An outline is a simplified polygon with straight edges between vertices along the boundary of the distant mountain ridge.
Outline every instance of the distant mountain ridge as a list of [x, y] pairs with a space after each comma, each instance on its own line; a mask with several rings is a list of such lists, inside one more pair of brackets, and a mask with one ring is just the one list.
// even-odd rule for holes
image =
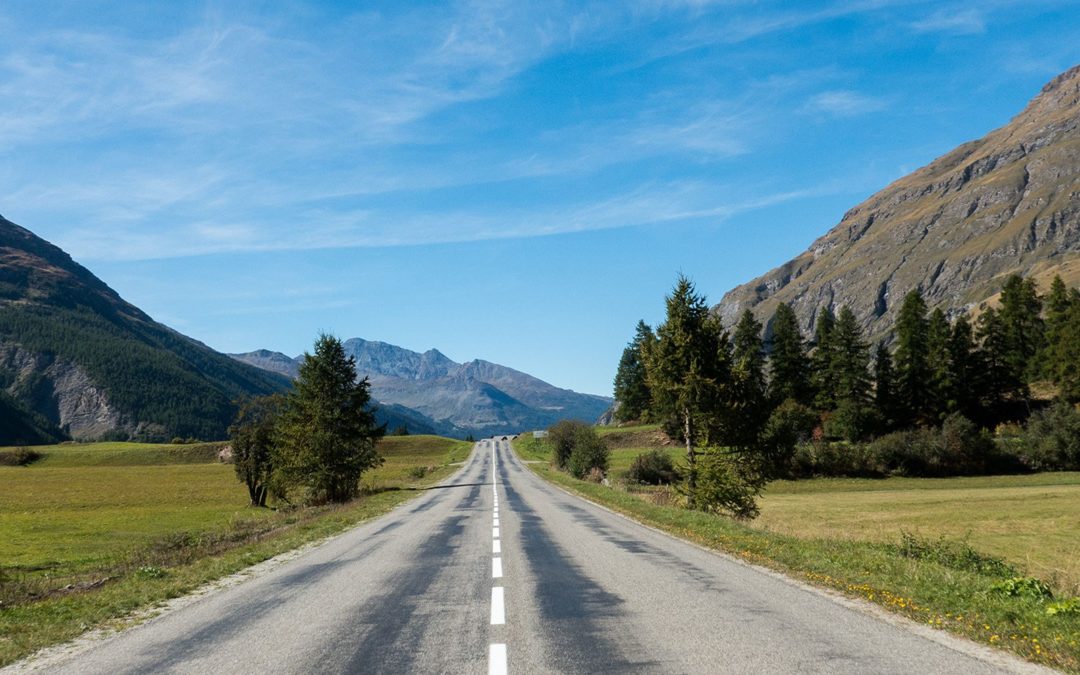
[[813, 243], [806, 252], [766, 274], [728, 292], [714, 309], [729, 327], [745, 309], [751, 309], [760, 320], [768, 321], [781, 301], [792, 306], [808, 334], [821, 308], [850, 307], [872, 337], [884, 337], [893, 324], [902, 298], [913, 288], [920, 288], [929, 305], [955, 313], [969, 310], [997, 294], [1008, 274], [1019, 273], [1045, 284], [1057, 273], [1074, 286], [1080, 282], [1080, 69], [1079, 65], [1052, 79], [1021, 113], [1004, 126], [975, 141], [964, 144], [926, 166], [898, 180], [847, 212], [837, 226]]
[[169, 441], [174, 436], [208, 439], [224, 438], [235, 409], [235, 399], [247, 395], [263, 395], [288, 389], [289, 379], [239, 363], [159, 323], [129, 303], [61, 249], [0, 216], [0, 395], [0, 444], [47, 442], [69, 437], [79, 440], [107, 438]]
[[[383, 342], [352, 338], [343, 343], [346, 352], [356, 359], [358, 376], [370, 378], [373, 397], [384, 407], [402, 413], [409, 410], [421, 421], [443, 434], [457, 436], [498, 434], [546, 427], [561, 419], [579, 419], [591, 422], [599, 418], [611, 404], [611, 399], [559, 388], [525, 373], [484, 360], [456, 363], [435, 349], [420, 353]], [[301, 360], [277, 352], [258, 350], [250, 353], [230, 355], [242, 362], [295, 376]]]

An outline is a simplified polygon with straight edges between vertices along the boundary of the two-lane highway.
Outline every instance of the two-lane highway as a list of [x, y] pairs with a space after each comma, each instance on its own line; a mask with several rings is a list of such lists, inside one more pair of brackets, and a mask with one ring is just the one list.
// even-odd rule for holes
[[932, 639], [806, 588], [648, 529], [548, 485], [528, 470], [503, 440], [479, 442], [463, 468], [452, 478], [390, 514], [345, 533], [266, 574], [215, 593], [88, 648], [18, 665], [68, 673], [353, 673], [646, 672], [667, 673], [981, 673], [1031, 671], [1039, 669], [951, 638]]

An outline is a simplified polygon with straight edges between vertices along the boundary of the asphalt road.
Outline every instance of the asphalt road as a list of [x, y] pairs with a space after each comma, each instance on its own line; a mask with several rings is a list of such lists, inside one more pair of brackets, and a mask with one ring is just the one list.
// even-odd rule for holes
[[640, 672], [677, 673], [991, 673], [1024, 670], [1027, 666], [948, 638], [930, 639], [904, 626], [852, 608], [822, 594], [648, 529], [554, 488], [529, 472], [503, 442], [495, 449], [481, 442], [456, 476], [386, 516], [355, 529], [270, 572], [221, 591], [80, 651], [37, 664], [58, 673], [449, 673]]

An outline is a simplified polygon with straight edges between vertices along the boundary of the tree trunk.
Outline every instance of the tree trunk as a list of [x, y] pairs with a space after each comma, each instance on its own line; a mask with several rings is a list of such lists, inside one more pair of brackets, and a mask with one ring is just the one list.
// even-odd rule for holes
[[684, 409], [684, 436], [686, 444], [686, 452], [688, 467], [687, 487], [688, 507], [693, 509], [695, 505], [696, 481], [696, 458], [694, 441], [692, 434], [691, 416], [689, 409]]

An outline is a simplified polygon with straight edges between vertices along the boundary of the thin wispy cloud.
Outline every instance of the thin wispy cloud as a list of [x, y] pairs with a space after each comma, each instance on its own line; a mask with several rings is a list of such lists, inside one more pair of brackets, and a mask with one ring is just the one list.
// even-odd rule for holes
[[819, 93], [813, 96], [803, 107], [803, 112], [824, 114], [837, 117], [848, 117], [881, 111], [886, 109], [888, 105], [884, 99], [849, 90], [833, 90]]
[[911, 23], [911, 28], [917, 32], [944, 32], [963, 35], [983, 34], [986, 29], [986, 18], [982, 10], [975, 8], [962, 10], [952, 9], [938, 10], [926, 17]]

